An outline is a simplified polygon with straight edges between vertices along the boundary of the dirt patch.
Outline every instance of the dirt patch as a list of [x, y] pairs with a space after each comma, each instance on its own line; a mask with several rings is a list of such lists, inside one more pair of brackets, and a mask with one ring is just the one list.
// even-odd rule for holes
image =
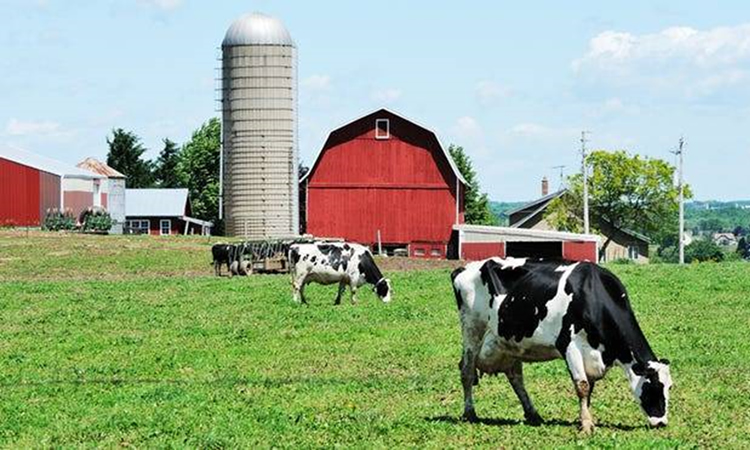
[[465, 261], [449, 260], [424, 259], [397, 257], [382, 258], [384, 257], [376, 257], [377, 264], [380, 269], [385, 272], [394, 271], [419, 271], [434, 270], [449, 269], [451, 270], [464, 265]]

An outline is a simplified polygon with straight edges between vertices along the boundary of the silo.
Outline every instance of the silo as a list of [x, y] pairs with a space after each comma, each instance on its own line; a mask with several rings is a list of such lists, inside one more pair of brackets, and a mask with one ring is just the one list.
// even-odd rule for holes
[[296, 236], [299, 230], [298, 221], [297, 80], [297, 60], [296, 47], [288, 31], [278, 19], [257, 13], [241, 16], [229, 27], [222, 44], [222, 111], [223, 115], [222, 202], [227, 235], [254, 239]]

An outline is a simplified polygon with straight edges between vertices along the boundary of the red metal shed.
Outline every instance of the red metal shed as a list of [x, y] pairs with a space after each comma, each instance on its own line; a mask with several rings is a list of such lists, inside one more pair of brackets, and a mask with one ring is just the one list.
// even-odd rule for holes
[[539, 257], [577, 261], [598, 261], [599, 236], [594, 235], [578, 234], [556, 231], [473, 225], [459, 225], [454, 227], [460, 258], [467, 260], [480, 260], [491, 257]]
[[76, 217], [83, 209], [92, 206], [100, 206], [102, 194], [98, 191], [102, 176], [8, 145], [2, 145], [0, 149], [0, 226], [39, 226], [49, 208], [70, 209]]
[[385, 250], [407, 248], [410, 256], [445, 258], [453, 225], [464, 223], [464, 210], [463, 199], [465, 182], [447, 151], [441, 145], [432, 131], [386, 109], [381, 109], [332, 131], [310, 171], [301, 181], [306, 198], [306, 232], [316, 236], [339, 237], [375, 247], [378, 243], [378, 235]]

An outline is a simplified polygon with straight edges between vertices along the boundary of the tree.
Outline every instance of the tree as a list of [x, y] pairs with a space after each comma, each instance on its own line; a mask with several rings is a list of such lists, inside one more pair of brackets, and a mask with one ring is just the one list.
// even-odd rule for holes
[[106, 164], [127, 176], [126, 183], [129, 188], [145, 188], [152, 187], [153, 183], [153, 165], [150, 161], [142, 159], [142, 155], [146, 150], [143, 146], [139, 137], [132, 132], [128, 132], [120, 128], [113, 130], [113, 136], [111, 140], [107, 136], [107, 141], [109, 148]]
[[[679, 190], [673, 183], [675, 168], [665, 161], [658, 159], [643, 158], [637, 155], [631, 156], [625, 151], [610, 152], [599, 150], [591, 153], [586, 160], [594, 170], [588, 181], [590, 215], [592, 227], [600, 231], [603, 224], [609, 222], [615, 229], [628, 229], [645, 235], [655, 241], [670, 241], [677, 229], [678, 201]], [[567, 231], [581, 232], [583, 221], [583, 185], [581, 173], [568, 178], [569, 186], [568, 193], [553, 201], [547, 211], [545, 217], [553, 226]], [[611, 241], [611, 237], [602, 245], [602, 252], [606, 250]], [[685, 192], [686, 199], [691, 197], [691, 190], [686, 185]]]
[[469, 224], [486, 225], [494, 225], [496, 222], [496, 218], [492, 212], [489, 199], [486, 193], [481, 193], [479, 183], [471, 160], [466, 154], [463, 147], [451, 144], [448, 150], [456, 165], [467, 183], [464, 197], [465, 215], [465, 222]]
[[736, 251], [740, 257], [740, 258], [746, 259], [750, 250], [750, 246], [748, 244], [747, 240], [744, 236], [742, 237], [741, 237], [738, 243]]
[[724, 253], [719, 246], [709, 239], [697, 239], [685, 248], [685, 259], [687, 263], [696, 262], [701, 262], [710, 261], [719, 262], [723, 261], [725, 257]]
[[168, 139], [163, 139], [164, 147], [155, 163], [154, 174], [156, 185], [162, 188], [179, 188], [184, 187], [184, 183], [181, 177], [178, 169], [181, 153], [179, 148], [176, 143]]
[[183, 147], [178, 165], [178, 169], [181, 178], [189, 190], [193, 215], [201, 219], [211, 221], [220, 228], [218, 217], [219, 171], [221, 143], [221, 125], [219, 119], [212, 118], [201, 126], [198, 130], [194, 131], [191, 138]]

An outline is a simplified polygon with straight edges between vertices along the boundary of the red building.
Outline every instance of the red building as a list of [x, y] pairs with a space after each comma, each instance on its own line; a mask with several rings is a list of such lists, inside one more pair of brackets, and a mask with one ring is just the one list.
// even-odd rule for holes
[[388, 110], [382, 109], [341, 127], [331, 133], [310, 171], [301, 181], [306, 205], [306, 232], [321, 237], [338, 237], [376, 247], [379, 239], [385, 251], [407, 249], [409, 256], [445, 258], [453, 225], [464, 223], [464, 210], [463, 199], [465, 182], [447, 151], [441, 145], [433, 132]]
[[126, 189], [126, 204], [125, 208], [126, 224], [125, 232], [130, 233], [157, 235], [197, 234], [202, 235], [207, 235], [211, 233], [212, 223], [191, 217], [192, 212], [187, 189]]
[[11, 146], [0, 146], [0, 226], [40, 226], [48, 209], [71, 210], [75, 217], [86, 208], [93, 206], [107, 207], [107, 194], [102, 189], [102, 183], [106, 177], [78, 168]]

